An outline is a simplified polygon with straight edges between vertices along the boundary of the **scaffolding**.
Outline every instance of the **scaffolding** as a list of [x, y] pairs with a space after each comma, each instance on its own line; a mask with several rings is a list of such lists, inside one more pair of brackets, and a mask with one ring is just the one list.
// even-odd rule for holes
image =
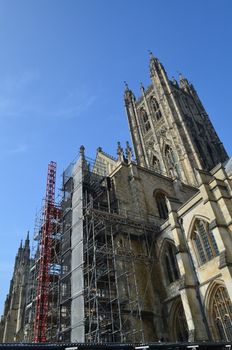
[[71, 323], [71, 247], [72, 225], [72, 204], [73, 182], [72, 174], [73, 164], [71, 164], [66, 170], [63, 174], [62, 189], [63, 193], [62, 204], [62, 229], [61, 252], [61, 264], [60, 289], [59, 301], [60, 303], [60, 316], [59, 331], [61, 341], [70, 341]]
[[[153, 252], [155, 236], [159, 229], [152, 218], [145, 219], [131, 212], [121, 210], [117, 200], [113, 181], [106, 173], [104, 164], [98, 164], [86, 158], [81, 154], [79, 160], [71, 165], [63, 174], [63, 231], [61, 248], [62, 254], [62, 273], [60, 283], [60, 316], [60, 337], [61, 341], [99, 342], [142, 342], [146, 341], [145, 328], [145, 322], [152, 323], [153, 313], [145, 306], [145, 296], [149, 291], [149, 283], [151, 283], [151, 273], [154, 262], [154, 256]], [[145, 275], [145, 282], [141, 284], [142, 275]]]
[[[74, 341], [91, 343], [116, 342], [145, 342], [147, 338], [146, 334], [152, 323], [153, 313], [150, 307], [146, 305], [151, 288], [152, 269], [155, 262], [153, 249], [156, 235], [159, 231], [159, 226], [152, 217], [146, 218], [139, 213], [130, 212], [122, 209], [118, 200], [113, 177], [108, 176], [104, 163], [86, 158], [82, 152], [79, 159], [75, 161], [64, 171], [62, 181], [62, 199], [59, 206], [54, 203], [49, 215], [49, 230], [45, 230], [46, 218], [46, 200], [36, 221], [35, 230], [36, 250], [31, 262], [27, 300], [25, 334], [25, 341], [61, 341], [65, 342]], [[48, 252], [46, 273], [48, 277], [41, 277], [43, 262], [42, 256]], [[45, 231], [49, 233], [49, 239], [48, 250], [44, 248]], [[46, 291], [46, 297], [40, 302], [41, 297]]]
[[55, 180], [56, 164], [51, 162], [48, 168], [48, 172], [46, 192], [46, 197], [41, 210], [37, 213], [35, 223], [34, 238], [35, 246], [33, 250], [33, 255], [31, 259], [31, 265], [29, 275], [25, 323], [25, 333], [24, 337], [25, 341], [56, 341], [58, 333], [57, 326], [59, 323], [59, 279], [61, 271], [60, 251], [61, 231], [62, 233], [61, 220], [61, 206], [55, 203]]

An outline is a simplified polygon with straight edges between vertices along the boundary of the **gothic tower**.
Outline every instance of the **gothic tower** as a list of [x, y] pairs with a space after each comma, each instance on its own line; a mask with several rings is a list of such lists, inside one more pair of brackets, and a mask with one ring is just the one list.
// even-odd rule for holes
[[23, 341], [23, 336], [24, 318], [25, 312], [26, 294], [27, 288], [28, 276], [30, 261], [30, 253], [29, 232], [25, 241], [24, 245], [21, 244], [16, 255], [13, 276], [10, 283], [10, 287], [9, 292], [6, 298], [5, 304], [4, 313], [1, 319], [1, 335], [0, 342]]
[[170, 81], [162, 64], [150, 52], [150, 74], [152, 83], [146, 91], [141, 84], [141, 96], [137, 101], [132, 91], [126, 85], [125, 94], [125, 104], [136, 157], [138, 164], [174, 178], [178, 178], [182, 181], [190, 185], [197, 185], [194, 169], [210, 170], [219, 163], [223, 163], [228, 157], [228, 156], [192, 84], [190, 84], [186, 78], [180, 75], [179, 83], [174, 79]]

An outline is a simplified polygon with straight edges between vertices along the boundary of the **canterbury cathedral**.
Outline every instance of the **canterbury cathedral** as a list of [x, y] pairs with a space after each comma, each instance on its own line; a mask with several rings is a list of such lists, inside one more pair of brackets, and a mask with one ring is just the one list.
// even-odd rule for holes
[[[56, 253], [59, 257], [54, 266], [61, 266], [56, 272], [51, 267], [50, 276], [60, 288], [51, 288], [49, 300], [50, 316], [46, 319], [47, 331], [47, 340], [82, 342], [130, 342], [139, 343], [163, 341], [170, 342], [197, 341], [232, 341], [232, 160], [227, 154], [194, 87], [184, 76], [180, 75], [179, 80], [170, 80], [161, 62], [150, 53], [150, 87], [144, 88], [141, 84], [141, 95], [137, 99], [126, 83], [124, 98], [133, 146], [127, 142], [124, 148], [118, 143], [116, 156], [107, 154], [100, 146], [97, 150], [96, 157], [92, 162], [85, 154], [85, 148], [81, 145], [79, 157], [63, 172], [62, 197], [62, 214], [59, 220], [59, 233], [62, 226], [62, 236], [57, 234]], [[30, 286], [24, 286], [26, 296], [18, 306], [17, 323], [21, 325], [18, 340], [33, 341], [33, 325], [36, 309], [36, 297]], [[6, 330], [15, 308], [7, 302], [1, 325], [3, 334], [13, 341], [17, 333]], [[32, 258], [28, 281], [36, 280], [36, 259]], [[16, 285], [18, 276], [14, 275], [12, 285]]]

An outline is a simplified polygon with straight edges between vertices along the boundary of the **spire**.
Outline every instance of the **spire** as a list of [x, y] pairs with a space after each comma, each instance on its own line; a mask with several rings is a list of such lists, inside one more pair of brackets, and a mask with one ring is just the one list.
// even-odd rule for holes
[[25, 242], [24, 247], [29, 247], [30, 240], [29, 235], [29, 231], [28, 229], [27, 234]]
[[22, 244], [23, 240], [21, 238], [19, 249], [18, 247], [18, 252], [16, 256], [16, 260], [18, 260], [18, 262], [21, 258], [23, 247], [23, 242]]
[[90, 166], [85, 157], [85, 147], [82, 145], [81, 144], [79, 151], [80, 158], [82, 163], [82, 170], [84, 171], [88, 171], [90, 170], [89, 167]]
[[123, 148], [122, 149], [121, 145], [119, 141], [117, 144], [118, 145], [117, 148], [118, 161], [122, 162], [124, 161], [124, 157]]
[[151, 51], [149, 51], [150, 60], [149, 64], [151, 77], [152, 76], [153, 76], [155, 72], [156, 71], [160, 71], [161, 69], [165, 70], [164, 69], [158, 58], [155, 57]]
[[140, 83], [140, 87], [142, 94], [145, 92], [145, 89], [141, 81]]
[[148, 50], [150, 58], [150, 60], [155, 59], [156, 59], [155, 56], [154, 56], [152, 51], [150, 50]]
[[186, 89], [187, 88], [188, 90], [189, 84], [189, 83], [186, 77], [183, 77], [185, 76], [181, 73], [179, 73], [179, 76], [180, 88]]
[[135, 99], [135, 97], [132, 91], [129, 89], [128, 84], [125, 80], [124, 82], [125, 87], [124, 94], [124, 98], [126, 103], [131, 102], [133, 98], [134, 101]]
[[129, 164], [132, 160], [133, 153], [132, 152], [132, 148], [130, 146], [128, 141], [126, 141], [126, 154], [128, 161]]
[[128, 83], [125, 81], [124, 82], [125, 88], [125, 92], [128, 91], [129, 91]]
[[84, 158], [85, 157], [84, 153], [85, 151], [85, 147], [82, 145], [81, 144], [79, 151], [81, 157]]
[[179, 79], [182, 80], [187, 80], [183, 74], [184, 73], [179, 72]]
[[148, 50], [150, 59], [150, 64], [156, 62], [154, 63], [159, 63], [159, 62], [158, 58], [155, 57], [152, 51]]
[[178, 87], [178, 83], [174, 76], [172, 76], [172, 81], [173, 85], [174, 85]]

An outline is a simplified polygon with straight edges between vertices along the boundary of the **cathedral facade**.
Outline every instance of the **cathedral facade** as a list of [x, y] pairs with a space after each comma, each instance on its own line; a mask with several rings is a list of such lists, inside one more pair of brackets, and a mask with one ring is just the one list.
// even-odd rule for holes
[[[124, 150], [118, 142], [116, 158], [108, 154], [98, 147], [96, 159], [92, 161], [85, 156], [85, 149], [81, 145], [79, 157], [63, 173], [62, 195], [62, 216], [61, 220], [62, 234], [59, 249], [60, 273], [56, 300], [59, 300], [55, 319], [57, 323], [57, 340], [79, 342], [139, 342], [221, 340], [232, 341], [232, 160], [228, 156], [192, 84], [181, 75], [179, 82], [169, 79], [163, 65], [151, 53], [150, 62], [151, 85], [146, 89], [141, 85], [141, 97], [136, 99], [133, 93], [126, 84], [124, 99], [135, 155], [128, 142]], [[24, 329], [33, 329], [33, 316], [24, 321]], [[2, 323], [6, 329], [8, 313], [7, 308]], [[32, 305], [30, 300], [24, 308], [28, 309]], [[11, 337], [17, 333], [14, 328]], [[33, 340], [33, 335], [25, 340]]]
[[[232, 288], [231, 271], [231, 216], [232, 212], [231, 201], [231, 162], [192, 84], [181, 75], [179, 83], [174, 79], [170, 81], [162, 64], [151, 53], [150, 62], [150, 70], [152, 85], [146, 90], [141, 85], [141, 97], [136, 100], [131, 90], [126, 85], [125, 98], [125, 103], [135, 152], [138, 166], [155, 171], [156, 175], [164, 176], [169, 185], [159, 179], [159, 186], [151, 186], [151, 182], [145, 181], [156, 205], [152, 212], [164, 220], [160, 227], [160, 232], [157, 237], [155, 247], [164, 292], [161, 303], [165, 310], [168, 331], [167, 338], [172, 340], [191, 339], [232, 339], [231, 328], [232, 324], [231, 313]], [[146, 194], [146, 203], [153, 203], [148, 198]], [[195, 194], [191, 193], [195, 188]]]
[[61, 323], [61, 338], [84, 341], [109, 341], [140, 342], [164, 340], [171, 341], [215, 340], [232, 340], [232, 258], [231, 254], [232, 242], [231, 222], [232, 208], [231, 198], [232, 192], [232, 164], [192, 84], [181, 75], [179, 82], [169, 79], [162, 64], [151, 53], [150, 62], [151, 85], [146, 89], [141, 85], [141, 97], [137, 99], [126, 84], [125, 103], [135, 154], [135, 162], [128, 142], [124, 150], [118, 143], [117, 158], [112, 157], [99, 148], [92, 169], [84, 154], [84, 146], [80, 150], [80, 156], [64, 182], [65, 194], [71, 189], [66, 201], [70, 216], [66, 237], [70, 237], [70, 264], [66, 269], [63, 290], [70, 290], [63, 305], [63, 313], [71, 312], [70, 323]]

